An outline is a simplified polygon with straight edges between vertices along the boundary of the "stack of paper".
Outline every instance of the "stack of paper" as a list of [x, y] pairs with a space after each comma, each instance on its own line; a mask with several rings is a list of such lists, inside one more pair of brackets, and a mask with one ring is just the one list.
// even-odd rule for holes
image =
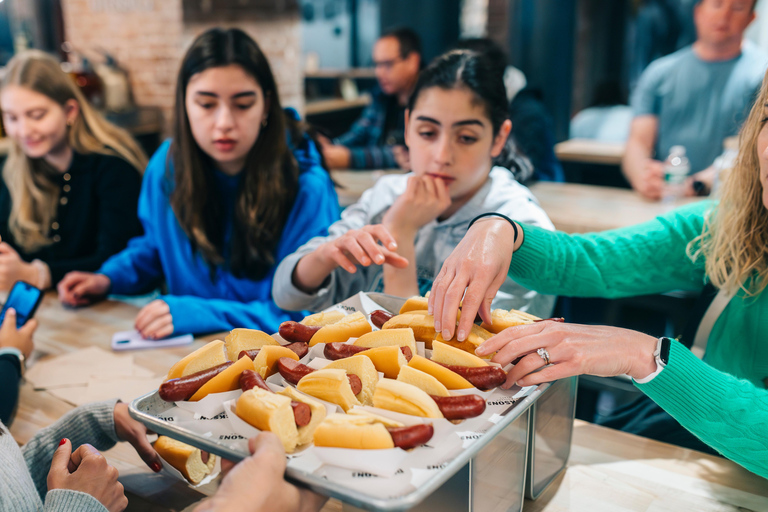
[[128, 402], [159, 387], [163, 377], [155, 377], [153, 372], [141, 366], [136, 365], [132, 355], [116, 355], [97, 347], [91, 347], [64, 355], [38, 362], [26, 372], [25, 377], [37, 390], [45, 390], [57, 397], [76, 406], [91, 402], [115, 398]]

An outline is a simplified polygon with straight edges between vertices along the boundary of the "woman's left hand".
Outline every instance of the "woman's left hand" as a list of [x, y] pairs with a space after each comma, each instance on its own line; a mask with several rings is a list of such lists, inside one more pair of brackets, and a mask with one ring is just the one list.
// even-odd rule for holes
[[24, 262], [18, 253], [8, 243], [0, 242], [0, 290], [10, 290], [14, 283], [20, 280], [28, 282], [32, 284], [36, 284], [38, 280], [38, 273], [32, 264]]
[[[644, 378], [656, 370], [654, 353], [658, 339], [640, 332], [614, 327], [571, 324], [551, 321], [544, 321], [535, 323], [507, 328], [478, 347], [475, 353], [482, 356], [497, 352], [491, 360], [504, 366], [521, 356], [525, 356], [509, 371], [504, 388], [508, 388], [516, 383], [521, 386], [534, 385], [576, 375], [587, 374], [599, 376], [611, 376], [627, 374], [636, 379]], [[536, 352], [543, 347], [549, 354], [551, 366], [543, 369], [546, 360]]]
[[151, 302], [139, 311], [135, 323], [135, 327], [144, 339], [161, 339], [171, 335], [174, 330], [173, 321], [169, 305], [164, 301], [159, 299]]
[[117, 403], [113, 411], [114, 419], [115, 431], [119, 439], [130, 443], [142, 459], [153, 471], [158, 472], [162, 469], [161, 459], [147, 438], [147, 431], [146, 426], [130, 417], [127, 404], [123, 403]]

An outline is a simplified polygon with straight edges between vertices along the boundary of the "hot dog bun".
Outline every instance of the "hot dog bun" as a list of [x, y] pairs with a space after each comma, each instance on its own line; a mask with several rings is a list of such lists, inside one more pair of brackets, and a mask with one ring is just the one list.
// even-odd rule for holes
[[292, 387], [288, 386], [278, 393], [284, 395], [297, 402], [301, 402], [309, 405], [311, 413], [310, 423], [302, 427], [298, 427], [298, 445], [306, 444], [312, 441], [314, 432], [317, 427], [323, 420], [326, 416], [326, 409], [324, 405], [317, 401], [297, 391]]
[[[416, 310], [395, 316], [389, 320], [382, 326], [382, 330], [399, 329], [410, 328], [413, 332], [415, 340], [425, 342], [427, 348], [431, 348], [432, 340], [436, 337], [437, 333], [434, 329], [434, 317], [428, 314], [426, 310]], [[414, 355], [417, 352], [413, 351]]]
[[540, 318], [525, 312], [517, 310], [511, 310], [507, 311], [502, 309], [497, 309], [492, 311], [492, 324], [488, 324], [484, 321], [481, 326], [485, 329], [496, 334], [509, 327], [531, 323], [541, 319]]
[[291, 404], [291, 398], [282, 394], [277, 394], [258, 388], [254, 388], [243, 393], [236, 403], [236, 415], [256, 428], [263, 431], [269, 431], [277, 435], [280, 439], [286, 452], [292, 454], [299, 442], [299, 437]]
[[209, 474], [213, 471], [216, 461], [216, 455], [209, 454], [208, 463], [202, 462], [202, 454], [200, 450], [196, 448], [166, 436], [159, 436], [154, 444], [154, 448], [163, 459], [179, 471], [190, 483], [195, 484], [199, 483]]
[[461, 376], [450, 370], [432, 361], [421, 356], [415, 355], [408, 364], [411, 367], [433, 376], [449, 390], [460, 389], [469, 389], [473, 387], [471, 383]]
[[370, 417], [374, 418], [375, 420], [389, 428], [389, 427], [394, 428], [402, 427], [405, 425], [402, 423], [385, 417], [374, 413], [369, 411], [362, 408], [356, 407], [347, 412], [347, 415], [358, 415]]
[[192, 374], [224, 363], [228, 360], [225, 354], [224, 347], [224, 342], [220, 340], [216, 340], [208, 343], [185, 357], [171, 367], [166, 379], [178, 378]]
[[317, 447], [333, 447], [355, 449], [390, 449], [395, 447], [391, 436], [387, 430], [386, 426], [370, 415], [331, 414], [322, 421], [314, 433], [314, 442]]
[[401, 308], [398, 314], [403, 314], [410, 311], [422, 310], [425, 311], [428, 309], [428, 297], [415, 296], [407, 299]]
[[373, 348], [366, 350], [360, 354], [370, 359], [378, 372], [382, 372], [386, 378], [396, 378], [400, 371], [401, 367], [408, 363], [399, 346], [392, 345], [390, 346], [384, 346]]
[[298, 362], [299, 358], [295, 352], [283, 346], [277, 345], [265, 345], [260, 350], [253, 362], [254, 369], [258, 373], [265, 379], [277, 372], [277, 361], [282, 357], [287, 357]]
[[305, 317], [300, 323], [307, 326], [323, 326], [330, 325], [339, 321], [346, 316], [343, 312], [336, 310], [331, 310], [331, 311], [316, 313]]
[[353, 393], [347, 377], [347, 372], [342, 369], [324, 369], [326, 368], [312, 372], [301, 378], [297, 385], [297, 389], [302, 392], [317, 398], [339, 405], [345, 412], [357, 405], [361, 405], [359, 401]]
[[192, 401], [197, 401], [212, 393], [220, 393], [235, 390], [240, 388], [239, 378], [244, 370], [254, 370], [253, 361], [246, 356], [241, 358], [233, 364], [203, 385], [189, 400]]
[[228, 359], [236, 362], [241, 351], [246, 350], [260, 349], [263, 345], [280, 345], [277, 341], [268, 334], [260, 330], [240, 328], [232, 329], [225, 339], [225, 343]]
[[446, 364], [459, 366], [476, 367], [488, 366], [489, 363], [475, 355], [460, 349], [436, 340], [433, 344], [431, 359], [436, 362]]
[[433, 376], [409, 366], [403, 366], [400, 371], [396, 380], [402, 382], [413, 385], [424, 391], [429, 395], [446, 397], [450, 395], [447, 388]]
[[493, 336], [494, 334], [481, 327], [473, 324], [469, 334], [464, 342], [458, 342], [456, 332], [451, 340], [445, 340], [439, 332], [436, 336], [435, 340], [451, 346], [460, 349], [473, 355], [476, 348], [486, 340]]
[[[378, 380], [378, 373], [371, 359], [362, 354], [359, 354], [354, 356], [337, 360], [325, 366], [325, 369], [341, 369], [346, 371], [346, 373], [357, 375], [360, 379], [362, 383], [362, 391], [355, 396], [362, 405], [372, 405], [373, 394]], [[393, 347], [399, 352], [399, 348]]]
[[390, 379], [381, 379], [377, 385], [373, 398], [374, 406], [376, 407], [410, 415], [433, 418], [442, 418], [443, 416], [434, 400], [425, 392], [414, 385]]
[[323, 327], [313, 335], [309, 343], [310, 348], [319, 343], [345, 342], [351, 338], [359, 337], [373, 330], [371, 326], [362, 312], [357, 312], [346, 316], [337, 322]]
[[386, 346], [406, 346], [410, 348], [412, 354], [417, 354], [414, 333], [411, 328], [399, 328], [397, 329], [389, 329], [370, 332], [361, 336], [353, 343], [355, 346], [368, 347], [372, 348]]

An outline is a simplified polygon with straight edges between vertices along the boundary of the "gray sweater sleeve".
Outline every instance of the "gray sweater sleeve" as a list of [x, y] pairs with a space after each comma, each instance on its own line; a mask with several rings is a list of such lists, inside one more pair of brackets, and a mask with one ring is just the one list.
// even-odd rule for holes
[[113, 412], [116, 399], [87, 405], [76, 409], [67, 414], [54, 424], [41, 430], [23, 447], [19, 448], [9, 431], [0, 422], [0, 512], [38, 512], [42, 510], [53, 512], [103, 512], [107, 510], [100, 502], [90, 495], [72, 490], [58, 489], [47, 491], [47, 478], [53, 454], [62, 438], [69, 438], [74, 448], [87, 442], [100, 450], [105, 450], [113, 446], [117, 440], [114, 429]]
[[69, 412], [53, 424], [41, 430], [26, 444], [22, 448], [23, 457], [35, 487], [41, 499], [47, 492], [47, 475], [49, 471], [53, 454], [62, 438], [67, 438], [72, 442], [73, 451], [83, 444], [90, 444], [100, 451], [109, 449], [119, 441], [115, 432], [114, 421], [114, 409], [117, 399], [84, 405]]
[[300, 259], [316, 250], [320, 246], [341, 236], [351, 230], [360, 229], [370, 223], [371, 216], [369, 210], [375, 187], [366, 191], [358, 202], [343, 211], [340, 220], [329, 226], [329, 236], [313, 238], [295, 252], [282, 260], [277, 269], [273, 281], [273, 299], [280, 308], [295, 311], [301, 310], [320, 311], [346, 299], [360, 291], [368, 289], [368, 269], [359, 265], [355, 273], [350, 273], [339, 266], [334, 270], [319, 289], [309, 295], [295, 286], [292, 279], [293, 272]]

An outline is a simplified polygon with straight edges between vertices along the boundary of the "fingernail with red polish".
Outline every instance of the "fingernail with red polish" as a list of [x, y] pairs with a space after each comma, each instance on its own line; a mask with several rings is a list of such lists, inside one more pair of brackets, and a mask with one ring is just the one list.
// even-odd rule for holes
[[60, 446], [64, 445], [66, 442], [66, 438], [64, 438], [60, 440], [59, 445]]
[[160, 472], [162, 468], [161, 464], [158, 462], [153, 462], [151, 465], [151, 469], [155, 472]]

